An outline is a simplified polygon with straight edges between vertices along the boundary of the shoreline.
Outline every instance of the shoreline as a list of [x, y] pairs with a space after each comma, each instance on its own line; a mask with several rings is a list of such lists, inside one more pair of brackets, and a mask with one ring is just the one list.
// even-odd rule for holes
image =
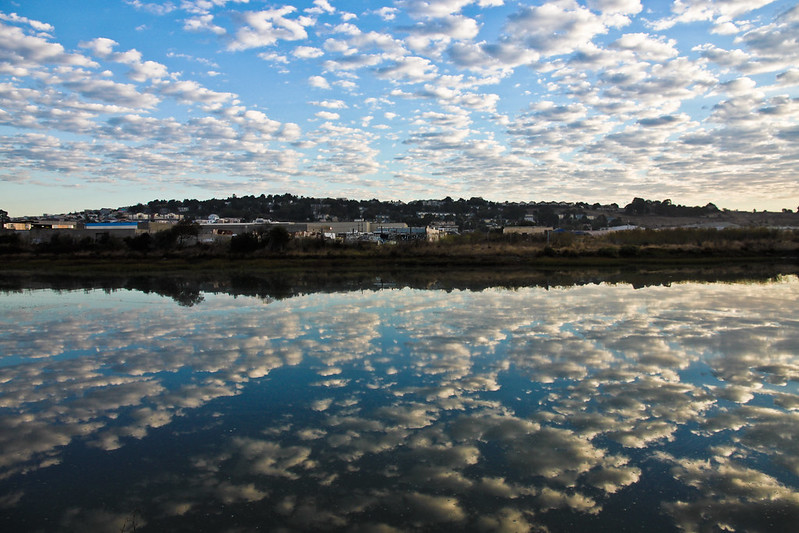
[[658, 231], [634, 230], [598, 237], [592, 237], [563, 233], [541, 236], [466, 234], [431, 242], [416, 240], [387, 244], [330, 242], [313, 238], [287, 238], [279, 241], [261, 240], [254, 236], [234, 246], [235, 242], [211, 244], [175, 241], [163, 242], [110, 239], [86, 242], [60, 238], [30, 246], [11, 238], [0, 244], [0, 273], [12, 271], [111, 272], [158, 272], [224, 270], [232, 271], [253, 270], [275, 271], [292, 270], [343, 269], [356, 270], [393, 268], [520, 269], [682, 265], [722, 265], [763, 262], [799, 262], [799, 231], [783, 231], [764, 228], [730, 230], [679, 229]]
[[363, 253], [357, 249], [313, 254], [280, 254], [260, 256], [168, 255], [162, 256], [66, 255], [60, 254], [4, 255], [0, 274], [31, 272], [118, 273], [158, 274], [163, 273], [228, 271], [314, 271], [330, 269], [360, 270], [429, 268], [527, 270], [559, 268], [677, 267], [706, 266], [717, 267], [764, 263], [799, 264], [799, 254], [794, 250], [775, 250], [768, 253], [717, 249], [712, 251], [653, 248], [628, 256], [617, 255], [611, 256], [596, 250], [577, 251], [566, 249], [547, 256], [539, 250], [498, 250], [492, 254], [489, 249], [475, 250], [471, 253], [430, 253], [429, 249], [422, 253]]

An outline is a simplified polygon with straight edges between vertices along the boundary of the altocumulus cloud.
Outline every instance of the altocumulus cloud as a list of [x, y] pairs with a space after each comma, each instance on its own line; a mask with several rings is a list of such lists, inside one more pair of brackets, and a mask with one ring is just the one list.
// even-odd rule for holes
[[[110, 183], [122, 194], [141, 194], [143, 182], [166, 196], [183, 197], [186, 185], [197, 186], [204, 194], [286, 192], [369, 198], [468, 197], [626, 201], [632, 196], [669, 197], [682, 203], [718, 202], [724, 207], [793, 208], [799, 201], [796, 170], [797, 86], [799, 9], [786, 0], [730, 1], [689, 0], [645, 8], [639, 0], [537, 1], [519, 5], [498, 0], [406, 0], [352, 10], [327, 1], [261, 6], [242, 1], [126, 2], [114, 6], [111, 25], [69, 0], [44, 13], [25, 4], [15, 13], [0, 12], [0, 120], [3, 124], [0, 175], [14, 204], [51, 187], [81, 187], [84, 195], [98, 195]], [[113, 135], [121, 120], [149, 124], [135, 135]], [[47, 151], [38, 148], [41, 133], [53, 139]], [[391, 113], [391, 122], [373, 120]]]

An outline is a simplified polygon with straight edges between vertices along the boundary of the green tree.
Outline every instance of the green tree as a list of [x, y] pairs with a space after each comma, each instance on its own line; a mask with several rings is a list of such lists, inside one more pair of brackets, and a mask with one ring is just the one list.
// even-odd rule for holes
[[182, 247], [186, 241], [191, 237], [198, 237], [200, 230], [200, 225], [195, 221], [187, 219], [183, 219], [173, 226], [171, 230], [177, 241], [179, 247]]
[[0, 255], [17, 253], [22, 251], [22, 242], [18, 233], [6, 233], [4, 234], [0, 234]]
[[625, 207], [625, 213], [629, 215], [641, 215], [648, 214], [650, 211], [649, 202], [643, 198], [635, 197], [632, 202]]
[[139, 252], [148, 252], [151, 248], [153, 244], [153, 239], [149, 233], [144, 233], [134, 237], [126, 237], [124, 240], [125, 243], [131, 250]]
[[591, 221], [592, 230], [597, 230], [608, 226], [608, 222], [606, 217], [603, 213]]
[[552, 207], [548, 206], [543, 206], [538, 210], [536, 218], [539, 223], [544, 226], [557, 227], [559, 224], [559, 217]]
[[257, 250], [261, 247], [261, 240], [257, 234], [253, 232], [248, 232], [235, 235], [230, 239], [230, 252], [236, 254], [246, 254], [251, 253]]
[[268, 230], [266, 235], [267, 239], [267, 245], [270, 251], [284, 251], [286, 248], [291, 238], [289, 232], [283, 226], [275, 226]]

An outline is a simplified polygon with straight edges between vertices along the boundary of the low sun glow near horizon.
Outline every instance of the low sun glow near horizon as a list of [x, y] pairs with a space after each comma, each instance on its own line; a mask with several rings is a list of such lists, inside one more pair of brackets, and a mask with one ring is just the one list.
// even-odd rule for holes
[[535, 1], [475, 0], [397, 0], [391, 3], [317, 0], [286, 3], [249, 0], [174, 0], [160, 3], [135, 0], [9, 0], [0, 7], [0, 205], [11, 217], [130, 205], [158, 198], [177, 199], [289, 193], [304, 196], [391, 200], [482, 197], [494, 201], [577, 201], [625, 204], [637, 197], [735, 209], [795, 210], [799, 204], [799, 6], [793, 1], [750, 0], [647, 2], [637, 0]]

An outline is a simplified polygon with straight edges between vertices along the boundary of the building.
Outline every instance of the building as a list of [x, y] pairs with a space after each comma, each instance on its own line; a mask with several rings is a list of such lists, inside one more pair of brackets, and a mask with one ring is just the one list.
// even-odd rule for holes
[[83, 230], [79, 232], [79, 236], [83, 237], [88, 236], [97, 239], [105, 236], [121, 238], [128, 237], [133, 237], [140, 233], [147, 233], [149, 230], [146, 223], [142, 223], [141, 228], [139, 222], [101, 222], [99, 223], [86, 223]]
[[332, 233], [337, 234], [366, 233], [372, 231], [371, 227], [371, 223], [361, 220], [357, 221], [343, 222], [328, 222], [330, 221], [308, 223], [306, 231], [310, 234]]
[[508, 226], [503, 229], [503, 234], [537, 235], [545, 235], [548, 231], [552, 231], [553, 227], [533, 226]]
[[5, 222], [4, 225], [4, 229], [8, 230], [19, 231], [29, 231], [32, 227], [32, 222]]

